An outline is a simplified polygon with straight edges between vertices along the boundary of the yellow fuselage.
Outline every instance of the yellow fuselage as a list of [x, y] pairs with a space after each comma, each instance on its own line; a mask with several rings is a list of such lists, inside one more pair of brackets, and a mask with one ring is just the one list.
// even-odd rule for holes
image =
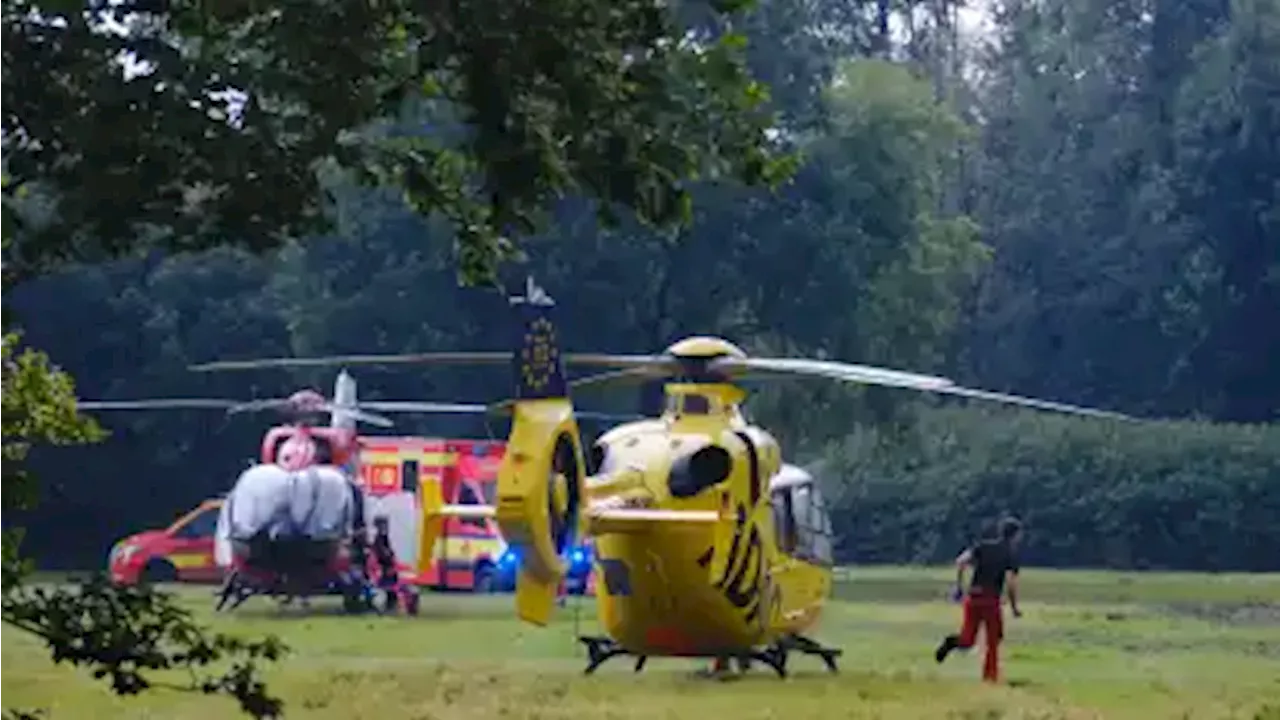
[[[781, 465], [777, 445], [769, 435], [743, 421], [731, 396], [719, 398], [705, 386], [685, 389], [712, 402], [706, 414], [681, 414], [678, 396], [664, 418], [619, 426], [598, 441], [605, 450], [601, 468], [587, 482], [588, 509], [593, 505], [641, 507], [667, 511], [727, 511], [736, 515], [735, 542], [722, 547], [718, 565], [712, 562], [716, 544], [715, 528], [705, 524], [659, 523], [623, 528], [597, 527], [592, 533], [596, 551], [596, 593], [600, 620], [609, 636], [636, 655], [698, 656], [742, 653], [768, 644], [786, 633], [797, 633], [816, 622], [830, 586], [830, 568], [814, 565], [779, 551], [768, 483]], [[727, 449], [734, 461], [728, 478], [687, 498], [672, 497], [667, 485], [674, 459], [711, 443]]]
[[[799, 633], [817, 622], [830, 586], [830, 570], [785, 556], [772, 561], [772, 598], [766, 587], [757, 589], [759, 599], [744, 609], [733, 602], [699, 562], [711, 540], [709, 532], [697, 527], [658, 528], [645, 535], [610, 534], [597, 537], [596, 594], [599, 617], [606, 633], [634, 654], [660, 656], [732, 654], [766, 645], [785, 633]], [[629, 569], [628, 588], [609, 587], [608, 564], [619, 560]]]

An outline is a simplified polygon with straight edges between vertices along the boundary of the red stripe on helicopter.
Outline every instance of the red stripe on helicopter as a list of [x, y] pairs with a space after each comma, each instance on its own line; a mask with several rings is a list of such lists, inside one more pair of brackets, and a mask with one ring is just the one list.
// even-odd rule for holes
[[677, 627], [669, 626], [657, 626], [648, 628], [645, 639], [650, 649], [675, 656], [696, 654], [695, 646], [689, 637]]

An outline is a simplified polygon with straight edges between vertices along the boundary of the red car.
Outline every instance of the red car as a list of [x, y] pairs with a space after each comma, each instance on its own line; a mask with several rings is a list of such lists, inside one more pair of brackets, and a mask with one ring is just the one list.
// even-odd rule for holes
[[112, 581], [121, 584], [134, 584], [142, 580], [153, 582], [167, 582], [174, 581], [215, 583], [223, 579], [223, 570], [215, 563], [214, 546], [217, 523], [222, 502], [219, 498], [205, 501], [164, 529], [146, 531], [121, 539], [111, 550], [108, 561], [108, 571]]

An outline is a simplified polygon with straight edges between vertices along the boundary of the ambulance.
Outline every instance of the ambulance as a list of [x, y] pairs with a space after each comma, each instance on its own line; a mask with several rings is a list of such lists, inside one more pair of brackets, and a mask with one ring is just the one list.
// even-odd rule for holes
[[[398, 532], [407, 534], [401, 543], [392, 538], [394, 547], [411, 547], [414, 557], [400, 559], [411, 565], [417, 566], [416, 547], [421, 516], [416, 497], [418, 487], [425, 483], [439, 483], [446, 502], [457, 504], [492, 504], [495, 498], [498, 468], [506, 445], [499, 441], [364, 437], [361, 441], [361, 473], [365, 486], [370, 489], [367, 519], [382, 514], [388, 517], [393, 536]], [[499, 561], [507, 548], [494, 518], [448, 518], [431, 562], [417, 577], [419, 586], [441, 591], [494, 592], [498, 575]], [[387, 492], [396, 488], [403, 492]]]
[[[497, 471], [506, 445], [500, 441], [364, 436], [359, 438], [359, 476], [365, 491], [367, 524], [380, 515], [386, 516], [403, 575], [413, 577], [415, 585], [436, 590], [490, 592], [497, 590], [499, 562], [507, 548], [494, 519], [449, 519], [425, 573], [416, 573], [420, 512], [417, 500], [418, 488], [424, 483], [439, 483], [446, 501], [461, 504], [493, 503], [495, 494]], [[224, 570], [215, 560], [216, 528], [222, 500], [213, 497], [185, 513], [166, 528], [143, 531], [119, 540], [108, 553], [108, 574], [113, 582], [126, 585], [147, 582], [222, 582]]]

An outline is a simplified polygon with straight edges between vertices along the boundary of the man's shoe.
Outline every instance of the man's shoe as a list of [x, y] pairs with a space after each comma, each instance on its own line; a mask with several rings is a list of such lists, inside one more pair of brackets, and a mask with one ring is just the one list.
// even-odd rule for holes
[[956, 645], [956, 639], [952, 636], [947, 636], [942, 642], [935, 651], [935, 659], [938, 664], [943, 662]]

